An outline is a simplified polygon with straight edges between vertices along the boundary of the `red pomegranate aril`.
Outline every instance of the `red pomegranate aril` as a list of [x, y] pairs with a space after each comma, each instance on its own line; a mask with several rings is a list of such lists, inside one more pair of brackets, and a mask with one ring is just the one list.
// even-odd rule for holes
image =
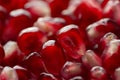
[[55, 36], [58, 30], [64, 26], [66, 25], [64, 24], [66, 24], [64, 19], [59, 17], [54, 18], [50, 17], [42, 17], [38, 18], [38, 19], [34, 24], [34, 26], [38, 27], [41, 31], [47, 33], [48, 36]]
[[29, 12], [23, 9], [16, 9], [18, 10], [14, 10], [10, 12], [10, 19], [9, 17], [7, 24], [6, 22], [6, 27], [4, 29], [2, 37], [3, 42], [5, 43], [10, 40], [14, 40], [15, 41], [17, 39], [19, 32], [23, 29], [28, 27], [32, 25], [31, 20], [31, 16]]
[[44, 73], [41, 73], [38, 79], [39, 80], [59, 80], [53, 76], [55, 75], [51, 75], [53, 74], [42, 72]]
[[32, 15], [33, 19], [33, 21], [36, 21], [38, 17], [44, 17], [52, 15], [51, 14], [50, 8], [48, 4], [49, 3], [47, 3], [43, 0], [32, 0], [28, 2], [24, 5], [24, 8], [29, 11]]
[[38, 77], [40, 73], [45, 72], [44, 62], [43, 61], [39, 53], [34, 52], [30, 54], [23, 60], [23, 63], [22, 61], [21, 65], [36, 75], [36, 77]]
[[5, 52], [5, 56], [3, 60], [3, 65], [6, 65], [13, 66], [20, 63], [23, 59], [24, 55], [19, 49], [17, 43], [13, 41], [8, 41], [3, 47]]
[[111, 32], [112, 32], [119, 36], [119, 30], [120, 28], [115, 22], [108, 18], [104, 18], [100, 20], [91, 24], [86, 28], [87, 34], [91, 44], [93, 44], [93, 45], [99, 42], [100, 40], [106, 33]]
[[91, 79], [89, 80], [111, 80], [107, 78], [109, 77], [108, 76], [104, 68], [100, 66], [95, 66], [91, 69], [90, 73], [91, 75]]
[[16, 71], [16, 72], [18, 76], [18, 79], [21, 80], [26, 80], [33, 79], [31, 80], [36, 79], [32, 74], [32, 73], [27, 70], [27, 69], [17, 65], [12, 68]]
[[80, 0], [80, 3], [79, 4], [74, 11], [75, 16], [79, 18], [80, 18], [80, 22], [78, 23], [81, 27], [81, 28], [85, 29], [88, 25], [102, 18], [102, 10], [97, 2], [93, 0], [88, 0], [90, 1], [86, 0]]
[[120, 40], [118, 39], [119, 40], [115, 39], [111, 41], [110, 42], [108, 46], [109, 47], [106, 47], [104, 51], [102, 56], [103, 60], [103, 65], [106, 70], [109, 74], [112, 74], [116, 68], [120, 66], [120, 58], [119, 60], [120, 57], [120, 53], [119, 55], [120, 51]]
[[5, 66], [0, 75], [0, 80], [19, 80], [16, 72], [14, 69], [8, 66]]
[[48, 40], [48, 41], [44, 43], [41, 51], [41, 55], [44, 62], [47, 70], [48, 70], [48, 72], [56, 76], [60, 76], [60, 71], [65, 62], [65, 58], [64, 53], [62, 49], [59, 45], [57, 41], [55, 40]]
[[68, 59], [73, 60], [71, 59], [78, 61], [80, 61], [82, 55], [84, 55], [85, 51], [85, 45], [83, 40], [81, 36], [82, 34], [79, 30], [78, 26], [74, 25], [70, 24], [72, 25], [68, 25], [62, 28], [58, 31], [58, 33], [57, 37], [58, 41], [65, 51], [68, 58]]
[[118, 23], [120, 26], [120, 18], [119, 13], [120, 15], [120, 9], [119, 11], [120, 7], [120, 1], [118, 0], [109, 0], [105, 7], [103, 11], [104, 17], [108, 17], [112, 19]]
[[98, 44], [98, 47], [96, 51], [100, 54], [98, 55], [101, 55], [106, 47], [109, 45], [110, 41], [114, 40], [112, 39], [117, 39], [118, 38], [114, 33], [110, 32], [109, 32], [105, 34], [100, 40]]
[[49, 6], [51, 11], [51, 16], [54, 17], [60, 16], [63, 9], [64, 11], [65, 7], [66, 9], [68, 5], [70, 0], [52, 0], [49, 2]]
[[115, 69], [114, 75], [113, 79], [114, 77], [114, 80], [120, 80], [120, 75], [119, 77], [120, 73], [120, 67], [119, 67]]
[[80, 63], [67, 61], [64, 65], [62, 69], [61, 68], [61, 73], [62, 77], [66, 80], [69, 80], [71, 78], [76, 77], [74, 76], [84, 75], [84, 68], [82, 64]]
[[40, 52], [42, 45], [47, 39], [46, 35], [42, 32], [40, 31], [38, 27], [28, 27], [30, 28], [23, 29], [20, 33], [18, 37], [18, 41], [17, 39], [18, 45], [21, 51], [25, 53], [25, 55], [28, 55], [33, 52]]
[[83, 64], [89, 69], [90, 69], [95, 66], [102, 66], [102, 61], [100, 57], [96, 55], [96, 53], [95, 52], [91, 50], [87, 50], [83, 56], [82, 59]]
[[1, 63], [2, 62], [4, 57], [5, 57], [5, 53], [2, 45], [0, 43], [0, 65]]

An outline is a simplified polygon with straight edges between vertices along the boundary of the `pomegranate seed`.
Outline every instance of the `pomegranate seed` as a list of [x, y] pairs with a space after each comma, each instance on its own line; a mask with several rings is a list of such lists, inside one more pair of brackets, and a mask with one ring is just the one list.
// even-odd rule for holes
[[43, 60], [42, 60], [40, 55], [39, 54], [39, 53], [34, 52], [30, 54], [29, 54], [23, 61], [21, 65], [33, 73], [37, 76], [41, 73], [45, 71], [44, 64]]
[[[68, 5], [70, 0], [51, 0], [49, 3], [50, 8], [51, 12], [51, 16], [56, 17], [56, 16], [60, 16], [63, 9], [64, 11], [65, 7], [66, 9]], [[64, 3], [65, 3], [65, 4], [64, 5]]]
[[120, 75], [119, 77], [120, 73], [120, 67], [119, 67], [115, 69], [114, 76], [114, 80], [120, 80]]
[[55, 17], [57, 18], [47, 17], [43, 17], [41, 18], [42, 17], [38, 18], [38, 20], [34, 23], [34, 27], [35, 26], [39, 27], [40, 30], [48, 34], [48, 36], [55, 35], [57, 31], [65, 25], [65, 20], [63, 18]]
[[8, 21], [8, 23], [7, 23], [5, 28], [3, 32], [2, 39], [4, 43], [5, 43], [10, 40], [16, 40], [20, 31], [25, 28], [31, 26], [31, 16], [29, 12], [23, 9], [16, 9], [18, 10], [11, 11], [10, 14], [11, 17], [10, 18]]
[[51, 14], [51, 13], [49, 5], [43, 0], [32, 0], [34, 1], [30, 1], [25, 4], [24, 7], [26, 9], [32, 14], [33, 20], [34, 21], [36, 21], [38, 17], [42, 17], [41, 16], [43, 17], [52, 15]]
[[105, 7], [103, 11], [104, 15], [104, 17], [108, 17], [112, 19], [118, 23], [120, 26], [120, 15], [119, 17], [120, 11], [119, 12], [120, 6], [120, 1], [118, 0], [109, 0]]
[[80, 60], [82, 55], [84, 55], [85, 51], [85, 45], [81, 37], [81, 33], [79, 31], [78, 26], [74, 25], [69, 25], [67, 26], [66, 26], [62, 28], [58, 31], [58, 35], [57, 38], [62, 47], [65, 49], [67, 56], [68, 57], [71, 59], [71, 58], [75, 60], [79, 60], [78, 61]]
[[64, 79], [65, 77], [65, 80], [67, 80], [76, 76], [83, 75], [84, 73], [84, 69], [82, 64], [80, 63], [67, 61], [64, 65], [62, 69], [61, 70], [61, 74]]
[[59, 80], [52, 75], [53, 74], [43, 72], [42, 74], [41, 72], [39, 79], [37, 80]]
[[112, 74], [116, 68], [120, 66], [120, 59], [119, 61], [120, 53], [119, 55], [120, 51], [120, 40], [115, 40], [115, 39], [111, 41], [110, 42], [108, 46], [109, 47], [106, 47], [104, 51], [102, 56], [103, 58], [103, 65], [106, 70], [109, 74]]
[[81, 27], [81, 28], [85, 29], [87, 26], [88, 25], [102, 18], [102, 10], [97, 2], [93, 0], [88, 0], [90, 1], [86, 0], [80, 0], [80, 3], [79, 4], [74, 11], [74, 15], [80, 19], [80, 22], [78, 23]]
[[3, 46], [5, 53], [5, 55], [3, 63], [5, 65], [13, 66], [20, 63], [23, 59], [24, 55], [23, 54], [19, 49], [17, 43], [13, 41], [9, 41]]
[[59, 76], [60, 72], [61, 69], [65, 62], [65, 57], [63, 53], [64, 53], [60, 46], [58, 44], [55, 40], [48, 40], [48, 41], [44, 43], [42, 48], [41, 55], [46, 67], [48, 71], [49, 72], [56, 76]]
[[85, 66], [89, 69], [95, 66], [101, 66], [102, 64], [101, 58], [96, 55], [92, 50], [87, 50], [85, 54], [83, 55], [82, 60]]
[[96, 66], [92, 68], [90, 72], [91, 74], [91, 80], [109, 80], [107, 76], [106, 71], [104, 70], [105, 69], [99, 66]]
[[36, 78], [34, 77], [33, 76], [27, 69], [17, 65], [12, 68], [17, 72], [17, 73], [19, 80], [27, 80], [31, 79], [32, 80]]
[[7, 66], [5, 67], [4, 68], [1, 73], [0, 76], [0, 80], [18, 80], [18, 77], [16, 71], [12, 68]]
[[42, 45], [47, 39], [46, 35], [42, 32], [40, 31], [38, 27], [28, 27], [30, 28], [23, 29], [20, 33], [18, 37], [18, 41], [17, 39], [18, 43], [18, 45], [21, 51], [25, 53], [25, 55], [28, 55], [33, 52], [39, 52], [41, 49]]
[[91, 44], [95, 44], [99, 42], [100, 41], [100, 37], [101, 39], [107, 32], [111, 32], [116, 33], [116, 36], [118, 32], [119, 33], [118, 29], [119, 30], [120, 29], [118, 25], [110, 19], [108, 18], [104, 18], [94, 23], [89, 25], [86, 30], [87, 30], [88, 37], [91, 43]]
[[110, 41], [114, 40], [112, 39], [117, 39], [117, 36], [113, 33], [109, 32], [107, 33], [101, 38], [99, 44], [98, 42], [98, 47], [96, 51], [101, 55], [106, 47], [109, 45]]

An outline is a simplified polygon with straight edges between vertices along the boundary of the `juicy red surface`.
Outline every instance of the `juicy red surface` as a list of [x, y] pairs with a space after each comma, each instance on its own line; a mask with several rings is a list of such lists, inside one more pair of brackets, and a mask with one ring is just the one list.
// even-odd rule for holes
[[100, 7], [95, 1], [91, 0], [87, 1], [88, 0], [82, 0], [76, 8], [74, 12], [75, 16], [77, 16], [79, 18], [80, 15], [80, 22], [78, 24], [80, 23], [80, 26], [84, 29], [90, 24], [102, 18], [102, 11]]
[[[65, 62], [65, 58], [64, 53], [60, 46], [59, 46], [57, 41], [53, 40], [51, 40], [47, 41], [47, 42], [43, 44], [43, 49], [42, 47], [41, 55], [46, 67], [47, 71], [55, 75], [56, 76], [60, 76], [60, 71], [62, 67]], [[49, 45], [50, 44], [52, 45]]]
[[[66, 80], [72, 78], [76, 76], [80, 76], [78, 75], [82, 76], [85, 75], [84, 71], [85, 71], [83, 67], [83, 64], [80, 63], [67, 61], [64, 65], [62, 69], [61, 68], [61, 73], [62, 77], [66, 79]], [[86, 74], [86, 76], [87, 76], [87, 75]]]
[[0, 80], [120, 80], [120, 51], [120, 0], [0, 0], [0, 58]]
[[70, 25], [66, 26], [60, 29], [58, 33], [58, 40], [62, 47], [65, 49], [67, 57], [71, 59], [78, 60], [78, 62], [83, 54], [84, 56], [85, 46], [85, 45], [80, 33], [78, 27], [75, 25]]
[[14, 15], [10, 15], [10, 19], [9, 17], [8, 22], [5, 27], [3, 31], [2, 37], [2, 41], [5, 43], [10, 40], [12, 40], [16, 41], [17, 38], [19, 33], [21, 30], [30, 26], [31, 26], [32, 22], [31, 24], [31, 19], [29, 15], [24, 15], [26, 14], [22, 13], [21, 14], [16, 16], [14, 13]]
[[[23, 63], [22, 61], [21, 65], [26, 68], [37, 76], [39, 76], [39, 74], [45, 71], [44, 64], [43, 60], [42, 60], [40, 55], [38, 55], [40, 54], [35, 52], [30, 54], [23, 60]], [[35, 65], [36, 65], [36, 66], [35, 67]]]
[[31, 32], [33, 31], [27, 32], [23, 32], [22, 34], [22, 31], [20, 36], [18, 36], [18, 40], [16, 41], [18, 41], [18, 45], [22, 52], [26, 53], [24, 54], [26, 55], [30, 54], [32, 52], [39, 52], [41, 49], [43, 42], [47, 41], [46, 40], [46, 37], [44, 33], [38, 30], [38, 31], [33, 32], [35, 31]]
[[67, 8], [69, 1], [70, 0], [53, 0], [49, 2], [49, 5], [51, 9], [51, 13], [53, 17], [60, 16], [63, 9]]

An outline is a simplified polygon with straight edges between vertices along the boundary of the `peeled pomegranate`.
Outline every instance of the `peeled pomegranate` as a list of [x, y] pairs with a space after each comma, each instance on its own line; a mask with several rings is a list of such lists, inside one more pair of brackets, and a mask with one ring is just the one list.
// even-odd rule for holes
[[0, 0], [0, 80], [120, 80], [120, 22], [120, 0]]

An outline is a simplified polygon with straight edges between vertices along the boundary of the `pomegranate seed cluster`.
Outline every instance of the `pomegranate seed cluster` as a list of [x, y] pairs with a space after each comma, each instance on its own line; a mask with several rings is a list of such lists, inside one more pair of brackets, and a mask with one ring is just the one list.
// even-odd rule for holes
[[0, 0], [0, 80], [120, 80], [120, 0]]

